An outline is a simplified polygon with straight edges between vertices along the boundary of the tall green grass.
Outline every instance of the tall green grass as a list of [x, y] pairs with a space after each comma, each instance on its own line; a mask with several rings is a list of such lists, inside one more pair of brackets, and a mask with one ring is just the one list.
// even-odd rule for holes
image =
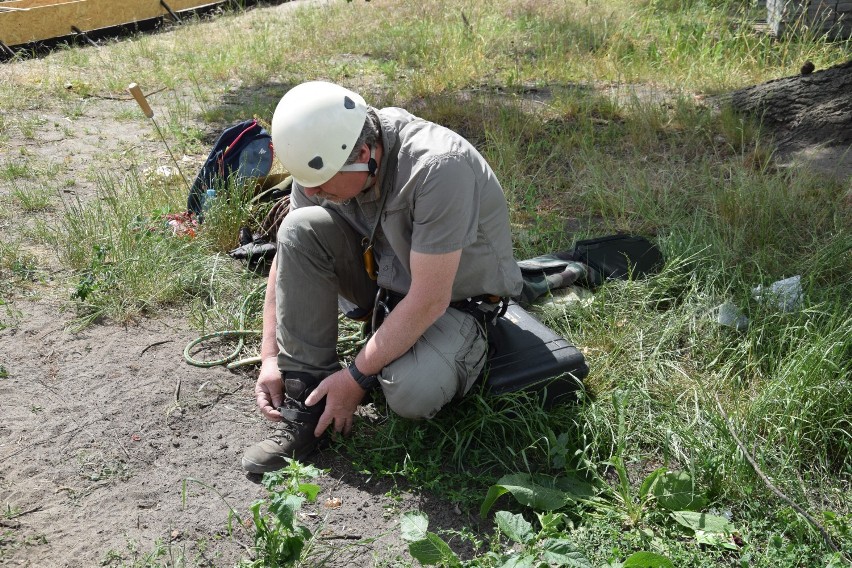
[[207, 279], [226, 280], [235, 276], [234, 266], [228, 258], [225, 262], [210, 254], [215, 251], [205, 238], [175, 235], [167, 224], [166, 213], [179, 211], [185, 195], [183, 186], [174, 187], [155, 179], [146, 179], [134, 168], [122, 179], [114, 175], [99, 177], [97, 198], [84, 204], [77, 198], [65, 202], [63, 216], [49, 239], [56, 248], [61, 262], [73, 270], [76, 275], [71, 284], [70, 294], [78, 308], [78, 324], [83, 325], [105, 318], [121, 321], [152, 313], [169, 306], [184, 304], [192, 297], [209, 295], [210, 287]]

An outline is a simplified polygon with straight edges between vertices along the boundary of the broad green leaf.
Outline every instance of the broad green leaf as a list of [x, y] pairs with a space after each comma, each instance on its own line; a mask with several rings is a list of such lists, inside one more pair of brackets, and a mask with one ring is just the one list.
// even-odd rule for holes
[[321, 489], [319, 485], [307, 483], [303, 483], [298, 486], [299, 490], [306, 496], [309, 501], [315, 501], [316, 498]]
[[426, 538], [409, 544], [409, 553], [417, 560], [423, 564], [430, 565], [438, 564], [445, 565], [454, 566], [458, 564], [458, 560], [455, 554], [443, 540], [436, 534], [430, 532], [426, 534]]
[[660, 506], [670, 511], [694, 511], [699, 510], [707, 505], [707, 499], [696, 489], [692, 477], [686, 472], [668, 472], [658, 478], [652, 488], [653, 495]]
[[654, 530], [649, 527], [643, 527], [636, 529], [637, 533], [648, 539], [653, 539], [655, 536]]
[[480, 511], [481, 516], [486, 516], [495, 500], [506, 492], [510, 492], [520, 503], [539, 511], [550, 511], [559, 509], [571, 500], [571, 495], [560, 489], [556, 488], [556, 482], [555, 478], [544, 476], [534, 476], [527, 474], [514, 474], [505, 476], [499, 480], [497, 484], [490, 488]]
[[724, 518], [714, 515], [703, 513], [688, 511], [675, 511], [670, 514], [672, 518], [680, 524], [695, 531], [702, 531], [711, 533], [730, 534], [736, 532], [735, 527]]
[[629, 556], [622, 566], [622, 568], [674, 568], [673, 563], [666, 557], [655, 553], [644, 551], [633, 553], [630, 557]]
[[516, 486], [508, 485], [504, 486], [516, 499], [521, 504], [532, 508], [538, 511], [551, 511], [560, 509], [570, 500], [564, 492], [558, 489], [550, 488], [536, 485]]
[[505, 535], [514, 541], [522, 544], [528, 542], [534, 535], [532, 525], [519, 514], [514, 514], [504, 511], [498, 511], [495, 516], [495, 520], [498, 527]]
[[567, 493], [569, 498], [576, 500], [582, 500], [590, 498], [595, 495], [595, 490], [592, 484], [577, 477], [572, 475], [565, 475], [556, 478], [555, 482], [555, 486]]
[[545, 539], [542, 543], [542, 557], [549, 563], [570, 568], [594, 568], [590, 562], [576, 547], [571, 541], [564, 539]]
[[408, 542], [414, 542], [422, 540], [426, 538], [428, 525], [428, 516], [419, 511], [410, 511], [403, 514], [400, 521], [401, 538]]
[[738, 550], [739, 548], [732, 540], [730, 533], [724, 533], [710, 532], [702, 530], [696, 530], [695, 533], [696, 542], [704, 545], [721, 547], [732, 550]]
[[508, 492], [506, 488], [500, 485], [492, 485], [489, 489], [480, 509], [480, 517], [485, 518], [496, 500], [501, 496]]
[[565, 517], [563, 513], [555, 512], [547, 512], [545, 513], [536, 513], [541, 527], [540, 534], [550, 534], [558, 530], [562, 525], [564, 523]]
[[662, 467], [657, 469], [647, 476], [641, 485], [639, 491], [638, 495], [640, 500], [645, 500], [651, 490], [654, 486], [659, 477], [666, 472], [666, 468]]
[[535, 556], [527, 554], [522, 554], [520, 555], [512, 555], [505, 559], [502, 564], [500, 564], [495, 568], [534, 568], [536, 565], [536, 560]]
[[268, 508], [270, 513], [274, 515], [283, 526], [291, 530], [295, 523], [295, 512], [301, 508], [304, 498], [302, 497], [290, 494], [277, 494], [269, 500]]

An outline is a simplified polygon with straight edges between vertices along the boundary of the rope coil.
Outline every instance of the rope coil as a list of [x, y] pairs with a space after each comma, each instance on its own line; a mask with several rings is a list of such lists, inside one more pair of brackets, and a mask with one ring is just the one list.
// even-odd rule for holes
[[[242, 302], [238, 320], [238, 330], [221, 330], [203, 335], [193, 340], [186, 345], [183, 354], [184, 360], [190, 365], [203, 368], [209, 368], [217, 366], [225, 366], [229, 371], [243, 366], [255, 365], [261, 362], [261, 356], [255, 356], [239, 359], [245, 344], [245, 337], [262, 336], [262, 330], [244, 330], [248, 303], [258, 294], [265, 291], [266, 283], [263, 283], [250, 292]], [[339, 314], [338, 319], [339, 328], [344, 335], [338, 338], [337, 348], [338, 356], [342, 359], [354, 357], [368, 339], [359, 323], [348, 319], [343, 314]], [[196, 347], [206, 341], [218, 338], [237, 338], [237, 345], [231, 353], [222, 358], [210, 360], [200, 360], [193, 357], [191, 351]]]

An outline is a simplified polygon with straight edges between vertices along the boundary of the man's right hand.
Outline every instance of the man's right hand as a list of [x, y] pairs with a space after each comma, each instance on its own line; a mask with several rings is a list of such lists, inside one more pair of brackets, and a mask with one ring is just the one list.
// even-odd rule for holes
[[264, 417], [274, 422], [281, 421], [281, 416], [277, 409], [282, 405], [284, 398], [284, 391], [281, 373], [277, 365], [277, 359], [274, 357], [269, 357], [263, 360], [255, 387], [256, 403], [260, 411]]

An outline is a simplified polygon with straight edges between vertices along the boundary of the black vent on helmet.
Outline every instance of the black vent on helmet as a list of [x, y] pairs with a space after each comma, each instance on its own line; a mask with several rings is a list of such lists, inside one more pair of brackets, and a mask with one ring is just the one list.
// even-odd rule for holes
[[322, 169], [324, 164], [322, 159], [321, 156], [317, 156], [308, 162], [308, 166], [316, 170], [318, 170]]

